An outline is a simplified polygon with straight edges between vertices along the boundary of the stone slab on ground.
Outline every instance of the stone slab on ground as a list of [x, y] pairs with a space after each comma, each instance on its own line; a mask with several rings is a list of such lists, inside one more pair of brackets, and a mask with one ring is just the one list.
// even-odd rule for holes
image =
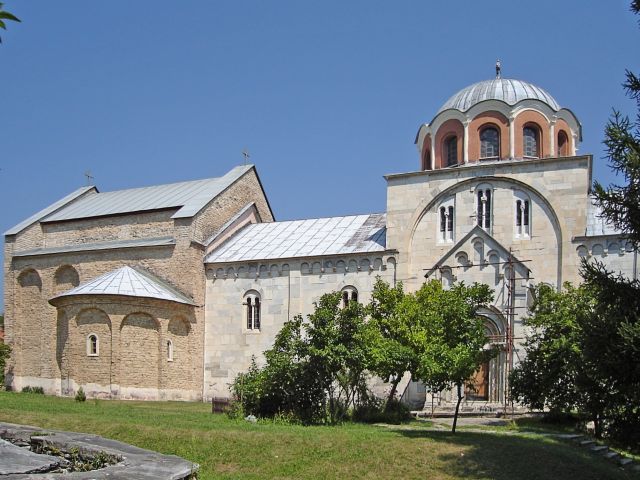
[[[0, 437], [23, 441], [27, 439], [33, 442], [49, 445], [63, 451], [69, 451], [75, 447], [83, 454], [97, 454], [101, 452], [121, 459], [118, 463], [101, 469], [88, 472], [58, 473], [48, 473], [4, 476], [7, 480], [28, 479], [60, 479], [87, 480], [91, 479], [100, 480], [104, 479], [117, 480], [178, 480], [187, 479], [197, 472], [199, 465], [174, 455], [166, 455], [143, 449], [117, 441], [90, 434], [67, 432], [43, 429], [0, 422]], [[4, 458], [0, 455], [0, 469], [4, 462]]]
[[27, 449], [19, 447], [7, 441], [0, 439], [0, 475], [23, 474], [35, 473], [48, 471], [60, 465], [62, 458], [46, 455], [41, 455], [34, 453]]

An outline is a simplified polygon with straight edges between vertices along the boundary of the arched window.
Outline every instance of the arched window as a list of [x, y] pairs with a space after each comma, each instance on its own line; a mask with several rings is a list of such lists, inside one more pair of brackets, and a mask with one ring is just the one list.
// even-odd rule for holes
[[444, 143], [445, 156], [446, 160], [446, 166], [450, 166], [457, 165], [458, 163], [457, 141], [457, 137], [455, 135], [447, 138]]
[[87, 336], [87, 345], [86, 343], [87, 356], [99, 356], [99, 340], [97, 335], [92, 333]]
[[246, 326], [247, 330], [260, 330], [260, 322], [261, 306], [260, 297], [257, 292], [250, 292], [245, 295], [245, 303], [244, 301], [246, 316]]
[[167, 340], [166, 344], [167, 352], [167, 361], [172, 362], [173, 360], [173, 343], [171, 340]]
[[438, 210], [438, 215], [439, 233], [438, 240], [441, 242], [453, 242], [454, 236], [454, 199], [450, 198], [441, 204]]
[[567, 134], [561, 130], [558, 134], [557, 144], [558, 156], [569, 156], [569, 143]]
[[481, 145], [480, 150], [480, 159], [495, 158], [499, 158], [500, 155], [499, 150], [499, 145], [500, 141], [499, 134], [498, 130], [494, 127], [490, 126], [485, 128], [481, 130], [480, 135], [480, 141]]
[[486, 186], [479, 186], [476, 192], [476, 224], [486, 230], [491, 229], [492, 205], [492, 187], [484, 185]]
[[342, 307], [346, 307], [350, 302], [358, 302], [358, 292], [356, 288], [352, 286], [346, 286], [341, 290], [342, 294]]
[[521, 192], [515, 192], [515, 237], [517, 238], [530, 237], [531, 213], [531, 203], [527, 195]]
[[431, 168], [431, 155], [430, 151], [427, 151], [424, 156], [424, 161], [423, 170], [430, 170]]
[[537, 127], [530, 125], [524, 127], [523, 132], [523, 157], [539, 158], [540, 154], [539, 149], [539, 131]]

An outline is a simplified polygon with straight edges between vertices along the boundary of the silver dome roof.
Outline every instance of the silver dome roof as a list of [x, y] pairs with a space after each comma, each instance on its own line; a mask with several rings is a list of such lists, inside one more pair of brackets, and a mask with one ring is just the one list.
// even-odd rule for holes
[[514, 105], [522, 100], [529, 99], [538, 100], [543, 102], [550, 106], [555, 112], [561, 109], [557, 102], [551, 95], [541, 88], [530, 83], [519, 80], [499, 78], [476, 83], [461, 90], [450, 98], [439, 110], [438, 113], [450, 109], [455, 109], [464, 112], [481, 102], [487, 100], [500, 100], [510, 105]]

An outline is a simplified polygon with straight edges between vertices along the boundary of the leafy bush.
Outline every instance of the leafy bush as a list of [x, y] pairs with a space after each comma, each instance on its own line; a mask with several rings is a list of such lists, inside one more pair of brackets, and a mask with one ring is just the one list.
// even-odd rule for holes
[[44, 394], [44, 390], [43, 387], [37, 386], [38, 387], [26, 386], [22, 388], [22, 393], [42, 394]]
[[6, 361], [9, 357], [11, 352], [11, 348], [6, 343], [0, 343], [0, 389], [3, 387], [5, 379], [5, 374], [4, 376]]
[[300, 315], [286, 322], [276, 337], [273, 347], [265, 352], [266, 364], [261, 368], [253, 361], [248, 371], [237, 376], [231, 388], [236, 400], [241, 403], [243, 414], [271, 418], [278, 417], [307, 424], [335, 423], [348, 418], [349, 409], [355, 407], [367, 394], [365, 375], [369, 355], [367, 351], [367, 325], [364, 320], [364, 311], [362, 305], [352, 302], [340, 309], [341, 294], [335, 293], [322, 296], [315, 309], [305, 322]]
[[75, 400], [78, 402], [85, 402], [86, 400], [86, 395], [82, 387], [80, 387], [77, 392], [75, 396]]
[[371, 397], [367, 402], [360, 405], [354, 409], [352, 417], [354, 421], [365, 423], [380, 423], [399, 424], [411, 420], [412, 418], [409, 407], [394, 398], [387, 402], [385, 400], [375, 397]]

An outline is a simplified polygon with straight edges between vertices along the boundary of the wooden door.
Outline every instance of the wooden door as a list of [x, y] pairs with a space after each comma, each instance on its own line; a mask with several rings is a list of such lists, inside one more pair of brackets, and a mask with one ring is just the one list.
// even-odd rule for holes
[[465, 395], [471, 400], [488, 400], [489, 384], [489, 362], [484, 362], [469, 380], [465, 390]]

